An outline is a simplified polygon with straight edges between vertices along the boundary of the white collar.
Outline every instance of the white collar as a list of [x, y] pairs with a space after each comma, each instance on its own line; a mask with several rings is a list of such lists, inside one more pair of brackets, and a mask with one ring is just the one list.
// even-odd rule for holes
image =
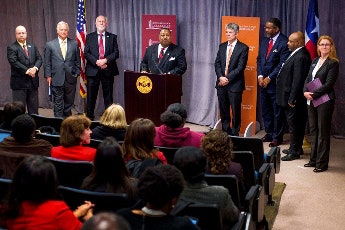
[[166, 213], [160, 210], [158, 210], [150, 209], [145, 206], [140, 210], [146, 214], [152, 216], [163, 216], [167, 215]]

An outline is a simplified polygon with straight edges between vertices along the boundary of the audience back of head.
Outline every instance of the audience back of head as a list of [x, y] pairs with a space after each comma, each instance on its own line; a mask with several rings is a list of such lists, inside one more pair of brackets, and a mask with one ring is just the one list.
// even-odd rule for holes
[[14, 101], [16, 102], [12, 102], [8, 103], [5, 105], [3, 110], [4, 114], [4, 120], [0, 125], [0, 129], [11, 130], [11, 125], [13, 120], [18, 116], [25, 113], [25, 107], [23, 103], [19, 101]]
[[127, 123], [125, 113], [125, 111], [121, 105], [117, 104], [112, 104], [106, 109], [100, 119], [100, 124], [109, 127], [116, 129], [125, 128], [127, 127]]
[[34, 120], [30, 115], [26, 114], [23, 114], [18, 116], [13, 120], [12, 125], [12, 135], [15, 140], [20, 143], [25, 143], [29, 141], [33, 138], [34, 133], [36, 129], [36, 124]]
[[167, 126], [173, 128], [183, 127], [187, 117], [187, 113], [186, 109], [182, 104], [178, 103], [174, 103], [170, 105], [169, 105], [167, 109], [164, 113], [162, 113], [160, 118], [161, 118], [162, 123], [163, 123]]
[[113, 213], [102, 212], [95, 215], [84, 223], [81, 229], [82, 230], [129, 230], [131, 229], [127, 221], [122, 217], [114, 213]]

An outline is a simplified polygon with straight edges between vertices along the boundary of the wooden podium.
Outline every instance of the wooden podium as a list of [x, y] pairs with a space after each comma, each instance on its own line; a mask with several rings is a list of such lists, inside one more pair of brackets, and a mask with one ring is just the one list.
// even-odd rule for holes
[[158, 127], [161, 123], [160, 118], [161, 112], [162, 114], [171, 103], [180, 103], [182, 94], [182, 80], [181, 76], [169, 74], [162, 74], [142, 73], [130, 71], [125, 71], [124, 74], [125, 109], [127, 122], [129, 123], [138, 118], [150, 118]]

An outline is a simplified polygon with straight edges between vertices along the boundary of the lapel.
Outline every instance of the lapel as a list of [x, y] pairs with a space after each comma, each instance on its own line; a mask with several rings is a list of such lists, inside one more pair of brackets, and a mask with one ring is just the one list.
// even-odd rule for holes
[[109, 52], [108, 51], [110, 47], [109, 42], [110, 42], [109, 37], [110, 37], [108, 32], [105, 31], [104, 35], [105, 43], [104, 41], [105, 47], [105, 49], [104, 52], [106, 56]]
[[[159, 62], [159, 66], [163, 66], [164, 65], [166, 61], [168, 61], [171, 55], [172, 49], [171, 45], [169, 45], [169, 46], [165, 52], [163, 57], [161, 61]], [[158, 53], [158, 44], [156, 48], [155, 47], [156, 53], [156, 57]]]
[[[57, 52], [57, 53], [61, 54], [59, 55], [62, 60], [64, 60], [62, 55], [61, 48], [59, 43], [59, 39], [57, 37], [54, 41], [54, 45]], [[67, 55], [67, 50], [66, 52], [66, 57]], [[68, 43], [67, 46], [68, 48]]]

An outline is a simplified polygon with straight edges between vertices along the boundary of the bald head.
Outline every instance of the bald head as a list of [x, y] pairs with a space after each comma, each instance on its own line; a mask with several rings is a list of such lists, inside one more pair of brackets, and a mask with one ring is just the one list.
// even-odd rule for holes
[[21, 26], [17, 26], [15, 30], [15, 32], [16, 40], [21, 43], [25, 43], [25, 42], [27, 38], [27, 32], [25, 27], [20, 25]]
[[290, 51], [293, 51], [300, 47], [303, 47], [305, 42], [305, 38], [303, 33], [299, 31], [293, 33], [289, 36], [287, 45], [288, 45]]

